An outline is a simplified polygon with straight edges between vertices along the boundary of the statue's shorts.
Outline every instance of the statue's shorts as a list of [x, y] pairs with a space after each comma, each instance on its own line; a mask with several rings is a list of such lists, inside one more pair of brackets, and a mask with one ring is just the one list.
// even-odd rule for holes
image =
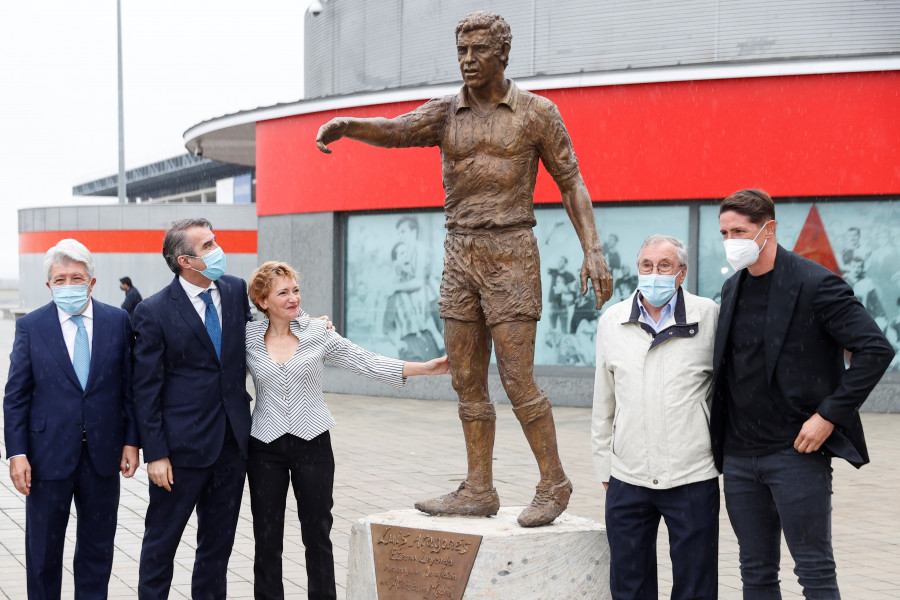
[[445, 241], [444, 269], [440, 288], [441, 296], [439, 303], [441, 318], [472, 322], [480, 320], [482, 315], [489, 326], [512, 321], [538, 321], [541, 316], [541, 295], [540, 262], [536, 239], [530, 227], [505, 229], [455, 230], [448, 232]]

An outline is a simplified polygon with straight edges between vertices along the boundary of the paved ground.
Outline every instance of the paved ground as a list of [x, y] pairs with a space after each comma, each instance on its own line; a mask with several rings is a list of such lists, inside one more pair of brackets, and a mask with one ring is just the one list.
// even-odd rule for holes
[[[413, 506], [414, 501], [454, 489], [464, 474], [465, 456], [456, 410], [453, 403], [338, 395], [326, 398], [339, 424], [332, 432], [337, 462], [334, 539], [339, 599], [343, 600], [351, 524], [364, 515]], [[900, 415], [863, 414], [873, 463], [859, 471], [842, 462], [835, 464], [834, 507], [834, 540], [843, 598], [871, 600], [900, 599]], [[589, 409], [578, 408], [555, 408], [561, 454], [575, 489], [569, 511], [576, 515], [603, 521], [604, 491], [593, 475], [589, 452]], [[146, 471], [142, 468], [133, 480], [124, 480], [110, 597], [135, 598], [143, 520], [147, 502]], [[520, 429], [508, 406], [499, 406], [495, 460], [496, 485], [504, 506], [523, 505], [530, 501], [537, 478], [536, 466]], [[6, 473], [9, 464], [4, 459], [0, 479], [0, 598], [25, 599], [24, 536], [24, 499], [14, 489]], [[253, 541], [248, 497], [246, 493], [230, 567], [229, 598], [252, 598]], [[296, 512], [290, 505], [285, 545], [286, 597], [306, 599], [304, 558]], [[737, 561], [737, 546], [723, 509], [721, 514], [720, 599], [741, 598]], [[171, 598], [190, 597], [190, 579], [196, 530], [191, 527], [185, 533], [178, 555]], [[671, 570], [664, 526], [659, 537], [659, 572], [662, 594], [667, 598], [671, 585]], [[13, 321], [0, 319], [0, 381], [5, 381], [13, 333]], [[800, 598], [787, 549], [782, 550], [782, 566], [784, 598]], [[74, 545], [74, 512], [67, 535], [66, 565], [70, 570]], [[63, 597], [72, 597], [72, 574], [68, 569], [64, 575]]]

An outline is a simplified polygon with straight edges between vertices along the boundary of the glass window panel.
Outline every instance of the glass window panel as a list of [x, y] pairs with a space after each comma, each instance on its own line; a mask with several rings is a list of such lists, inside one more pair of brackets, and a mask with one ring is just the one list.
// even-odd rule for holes
[[[845, 202], [816, 204], [839, 267], [845, 279], [852, 286], [856, 296], [886, 334], [893, 347], [900, 353], [900, 201], [866, 201], [849, 203]], [[900, 358], [895, 358], [890, 367], [894, 371], [900, 370]]]
[[347, 220], [346, 261], [346, 336], [355, 343], [374, 352], [411, 361], [427, 360], [444, 354], [442, 322], [438, 316], [437, 302], [442, 266], [444, 215], [440, 212], [410, 214], [352, 215]]
[[[442, 324], [436, 313], [443, 257], [444, 219], [442, 212], [406, 214], [352, 215], [347, 220], [346, 316], [348, 338], [373, 351], [410, 360], [426, 359], [443, 354]], [[830, 248], [838, 269], [899, 351], [900, 347], [900, 201], [826, 202], [815, 204], [826, 235], [813, 243], [817, 249]], [[564, 208], [536, 208], [536, 232], [542, 263], [543, 319], [538, 323], [535, 364], [593, 366], [597, 311], [593, 310], [593, 292], [582, 298], [578, 279], [582, 257], [581, 246]], [[615, 280], [615, 295], [607, 306], [629, 297], [636, 286], [636, 258], [642, 240], [652, 233], [664, 233], [688, 241], [688, 206], [618, 206], [595, 208], [595, 219]], [[722, 283], [734, 273], [725, 259], [718, 224], [718, 205], [700, 206], [698, 294], [718, 300]], [[782, 246], [794, 250], [815, 205], [805, 202], [777, 204], [777, 239]], [[891, 369], [900, 368], [900, 358]]]
[[[817, 259], [822, 264], [831, 263], [853, 288], [856, 295], [885, 333], [896, 349], [900, 352], [900, 201], [862, 201], [857, 202], [787, 203], [776, 205], [777, 239], [782, 246]], [[718, 204], [700, 208], [700, 265], [698, 286], [700, 294], [718, 300], [721, 286], [733, 273], [725, 258], [718, 226]], [[815, 236], [816, 212], [825, 235]], [[890, 370], [900, 370], [900, 359], [895, 359]]]
[[[352, 215], [347, 220], [346, 310], [347, 338], [374, 352], [409, 360], [423, 360], [443, 354], [442, 323], [438, 316], [437, 302], [443, 258], [444, 218], [441, 212], [410, 214]], [[593, 366], [597, 313], [592, 289], [585, 298], [580, 295], [579, 273], [583, 256], [579, 240], [564, 208], [536, 209], [538, 223], [534, 230], [540, 248], [542, 263], [543, 317], [538, 324], [535, 364], [543, 365]], [[629, 297], [636, 286], [636, 259], [641, 242], [650, 234], [661, 233], [687, 240], [689, 212], [687, 206], [595, 207], [595, 219], [616, 284], [615, 296], [608, 305]]]
[[[700, 206], [699, 247], [698, 294], [719, 301], [722, 284], [734, 273], [726, 259], [719, 226], [719, 204]], [[811, 203], [776, 204], [776, 238], [781, 245], [789, 249], [793, 249], [811, 207]]]
[[[589, 289], [587, 296], [581, 296], [579, 279], [583, 253], [573, 226], [563, 208], [536, 209], [537, 224], [535, 231], [541, 255], [543, 299], [542, 320], [538, 323], [535, 356], [536, 365], [594, 366], [597, 320], [600, 313], [596, 311], [593, 290]], [[617, 206], [613, 207], [595, 207], [594, 214], [601, 242], [614, 277], [615, 294], [605, 307], [628, 298], [637, 286], [637, 257], [643, 239], [656, 233], [674, 236], [688, 244], [689, 212], [688, 206]]]

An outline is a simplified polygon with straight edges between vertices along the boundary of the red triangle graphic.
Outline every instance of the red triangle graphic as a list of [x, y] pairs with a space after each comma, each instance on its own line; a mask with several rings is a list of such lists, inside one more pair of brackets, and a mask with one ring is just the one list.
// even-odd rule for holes
[[794, 252], [814, 261], [827, 268], [836, 274], [842, 276], [840, 269], [815, 203], [809, 211], [808, 216], [794, 247]]

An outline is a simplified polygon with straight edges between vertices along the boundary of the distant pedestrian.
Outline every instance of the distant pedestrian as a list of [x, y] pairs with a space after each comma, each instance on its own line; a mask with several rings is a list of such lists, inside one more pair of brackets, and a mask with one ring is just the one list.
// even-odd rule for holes
[[131, 279], [127, 276], [120, 278], [120, 289], [125, 292], [125, 300], [120, 307], [127, 312], [131, 320], [133, 321], [135, 307], [142, 301], [142, 297], [139, 291], [134, 287]]

